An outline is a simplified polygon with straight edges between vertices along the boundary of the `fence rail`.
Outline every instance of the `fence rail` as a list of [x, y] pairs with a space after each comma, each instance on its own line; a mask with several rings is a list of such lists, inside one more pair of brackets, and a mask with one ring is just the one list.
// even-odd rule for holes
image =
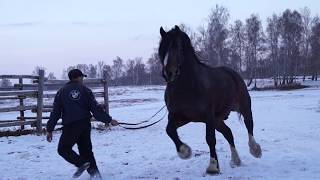
[[23, 96], [36, 97], [36, 96], [38, 92], [39, 91], [27, 90], [29, 91], [22, 90], [20, 91], [0, 91], [0, 97], [3, 96]]
[[22, 78], [23, 79], [39, 79], [39, 76], [31, 75], [0, 75], [0, 79], [18, 79]]
[[23, 111], [32, 110], [38, 107], [36, 106], [18, 106], [16, 107], [8, 107], [0, 108], [0, 112], [6, 112], [19, 111]]
[[8, 122], [0, 123], [0, 127], [6, 127], [17, 126], [32, 125], [36, 123], [37, 122], [36, 120], [30, 121], [31, 120], [27, 121], [20, 121], [14, 120], [10, 122]]
[[[56, 90], [62, 87], [66, 83], [69, 81], [65, 80], [49, 80], [44, 77], [44, 70], [39, 70], [39, 76], [29, 75], [0, 75], [0, 79], [17, 79], [19, 82], [9, 87], [0, 87], [0, 101], [10, 101], [18, 100], [19, 105], [14, 107], [0, 107], [0, 113], [11, 112], [19, 112], [20, 114], [16, 118], [16, 120], [12, 120], [0, 119], [0, 128], [5, 127], [20, 126], [21, 130], [25, 129], [25, 125], [30, 125], [36, 128], [37, 133], [41, 134], [43, 125], [47, 125], [42, 121], [50, 118], [47, 116], [43, 116], [43, 113], [52, 112], [53, 106], [44, 104], [44, 98], [51, 99], [55, 97], [55, 94], [45, 92], [48, 90]], [[103, 78], [99, 79], [85, 79], [84, 84], [90, 87], [102, 87], [104, 91], [94, 92], [95, 97], [104, 97], [104, 103], [100, 105], [105, 108], [106, 112], [109, 112], [108, 88], [107, 79], [108, 75], [105, 70]], [[36, 104], [32, 105], [25, 105], [25, 99], [36, 99]], [[25, 111], [30, 111], [36, 115], [33, 117], [29, 116], [25, 116]], [[25, 83], [24, 79], [29, 79], [31, 83]]]

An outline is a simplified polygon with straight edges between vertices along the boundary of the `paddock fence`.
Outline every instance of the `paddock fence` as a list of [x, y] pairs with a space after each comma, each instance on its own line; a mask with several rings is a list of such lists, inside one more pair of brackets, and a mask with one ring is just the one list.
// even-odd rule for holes
[[[49, 80], [45, 78], [45, 70], [39, 70], [39, 75], [0, 75], [0, 79], [8, 79], [13, 81], [12, 85], [7, 87], [0, 87], [0, 128], [10, 127], [20, 127], [20, 130], [24, 130], [26, 125], [27, 126], [35, 127], [38, 134], [41, 134], [46, 123], [49, 118], [49, 115], [44, 115], [53, 110], [53, 99], [58, 89], [62, 87], [69, 80]], [[105, 70], [103, 78], [85, 79], [84, 84], [91, 88], [96, 88], [100, 91], [93, 91], [95, 97], [103, 98], [103, 103], [101, 104], [107, 113], [109, 113], [108, 85], [107, 80], [108, 74]], [[17, 117], [12, 119], [13, 115], [5, 116], [1, 116], [1, 114], [8, 113], [14, 113], [17, 112]]]

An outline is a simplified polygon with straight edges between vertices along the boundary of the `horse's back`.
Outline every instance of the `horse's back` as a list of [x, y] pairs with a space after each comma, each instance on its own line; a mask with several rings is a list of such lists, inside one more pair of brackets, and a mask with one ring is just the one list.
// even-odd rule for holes
[[215, 68], [219, 69], [224, 72], [229, 76], [232, 78], [233, 82], [236, 86], [237, 91], [240, 93], [241, 93], [242, 96], [248, 93], [248, 91], [244, 80], [239, 73], [228, 67], [222, 66], [221, 67], [217, 67]]

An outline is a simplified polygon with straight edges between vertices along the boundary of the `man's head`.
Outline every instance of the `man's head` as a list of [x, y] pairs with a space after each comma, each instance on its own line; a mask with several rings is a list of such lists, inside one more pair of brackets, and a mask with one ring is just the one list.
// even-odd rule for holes
[[79, 83], [83, 83], [83, 77], [87, 77], [87, 75], [83, 74], [81, 70], [77, 69], [73, 69], [69, 71], [68, 76], [71, 82], [72, 81], [79, 82]]

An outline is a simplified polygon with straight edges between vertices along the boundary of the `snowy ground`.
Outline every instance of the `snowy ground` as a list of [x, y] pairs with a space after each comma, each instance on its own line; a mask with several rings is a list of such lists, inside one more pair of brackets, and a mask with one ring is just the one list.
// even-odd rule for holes
[[[173, 142], [165, 134], [166, 119], [155, 125], [146, 129], [132, 131], [117, 127], [104, 131], [93, 130], [92, 137], [94, 151], [100, 171], [105, 179], [216, 179], [320, 179], [320, 88], [310, 88], [309, 89], [290, 91], [272, 91], [250, 92], [253, 103], [253, 111], [255, 126], [255, 136], [264, 151], [261, 159], [256, 159], [250, 155], [247, 143], [248, 139], [244, 124], [239, 122], [236, 114], [231, 114], [227, 123], [233, 131], [237, 148], [243, 163], [241, 167], [233, 168], [229, 167], [230, 153], [228, 144], [221, 134], [217, 133], [217, 150], [222, 174], [214, 177], [209, 176], [204, 173], [209, 161], [209, 150], [205, 140], [205, 125], [198, 123], [191, 123], [179, 129], [179, 134], [183, 141], [190, 145], [193, 150], [193, 157], [188, 160], [181, 160], [177, 156]], [[44, 136], [28, 135], [17, 137], [0, 137], [0, 180], [12, 179], [27, 180], [40, 179], [70, 179], [75, 168], [63, 160], [56, 152], [58, 140], [61, 132], [55, 132], [53, 143], [47, 143]], [[110, 112], [113, 117], [122, 121], [135, 122], [146, 119], [158, 110], [163, 104], [163, 87], [155, 86], [151, 87], [125, 87], [111, 90], [111, 107]], [[83, 180], [89, 179], [89, 175], [85, 174], [79, 178]]]

